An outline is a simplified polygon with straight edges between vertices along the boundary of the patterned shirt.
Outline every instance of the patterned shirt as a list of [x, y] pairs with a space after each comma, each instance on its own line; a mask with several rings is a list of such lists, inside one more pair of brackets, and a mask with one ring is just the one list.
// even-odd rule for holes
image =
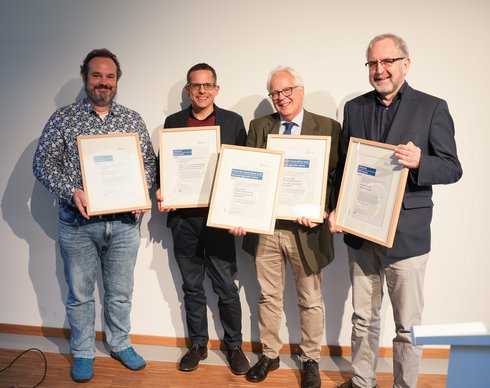
[[87, 98], [58, 109], [49, 119], [41, 135], [33, 160], [33, 172], [37, 179], [51, 192], [58, 196], [60, 200], [71, 203], [73, 194], [76, 189], [83, 189], [81, 169], [77, 141], [78, 135], [92, 135], [105, 134], [117, 132], [122, 133], [128, 133], [133, 132], [138, 133], [148, 188], [152, 187], [156, 177], [156, 158], [148, 131], [144, 122], [139, 114], [113, 101], [108, 115], [103, 119], [97, 115], [89, 101]]

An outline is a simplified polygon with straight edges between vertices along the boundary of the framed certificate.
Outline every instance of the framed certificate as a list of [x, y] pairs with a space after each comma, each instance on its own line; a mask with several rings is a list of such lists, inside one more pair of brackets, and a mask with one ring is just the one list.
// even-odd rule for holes
[[285, 153], [283, 176], [281, 184], [281, 194], [277, 208], [276, 217], [280, 219], [295, 220], [299, 217], [306, 216], [313, 222], [322, 223], [324, 219], [324, 214], [328, 175], [328, 167], [331, 143], [331, 136], [325, 136], [288, 135], [290, 136], [268, 134], [267, 149], [279, 150]]
[[165, 207], [186, 208], [208, 207], [216, 169], [220, 144], [220, 126], [205, 126], [203, 127], [165, 128], [160, 130], [160, 185]]
[[123, 212], [151, 208], [138, 133], [113, 133], [113, 134], [81, 136], [77, 138], [83, 182], [83, 186], [87, 201], [87, 212], [88, 216]]
[[349, 144], [336, 212], [336, 223], [342, 230], [387, 247], [392, 247], [408, 174], [408, 169], [399, 164], [394, 152], [396, 146], [357, 138], [351, 138]]
[[275, 225], [275, 210], [280, 193], [280, 185], [284, 160], [284, 153], [279, 151], [256, 148], [227, 145], [222, 145], [215, 180], [207, 222], [207, 226], [229, 229], [241, 226], [245, 231], [264, 234], [273, 234]]

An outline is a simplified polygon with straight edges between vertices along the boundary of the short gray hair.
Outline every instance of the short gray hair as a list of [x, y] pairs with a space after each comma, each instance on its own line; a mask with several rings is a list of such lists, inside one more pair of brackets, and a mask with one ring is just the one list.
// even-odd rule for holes
[[267, 88], [268, 92], [271, 92], [270, 88], [271, 84], [271, 80], [274, 75], [281, 72], [286, 72], [290, 74], [293, 78], [295, 82], [295, 86], [304, 86], [304, 83], [302, 78], [300, 74], [294, 69], [290, 67], [280, 65], [272, 70], [269, 74], [267, 81]]
[[401, 55], [405, 57], [409, 57], [409, 52], [408, 47], [405, 41], [400, 37], [394, 34], [388, 33], [380, 35], [379, 35], [373, 38], [370, 42], [367, 48], [366, 53], [366, 57], [368, 60], [369, 53], [370, 51], [377, 42], [384, 39], [390, 39], [393, 41], [400, 52]]

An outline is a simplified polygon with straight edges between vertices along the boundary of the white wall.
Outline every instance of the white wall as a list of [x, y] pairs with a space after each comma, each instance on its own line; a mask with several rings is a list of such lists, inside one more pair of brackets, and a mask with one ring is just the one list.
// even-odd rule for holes
[[[412, 86], [447, 100], [456, 125], [458, 150], [464, 171], [463, 179], [455, 185], [435, 187], [435, 210], [433, 222], [433, 248], [427, 272], [425, 323], [447, 323], [480, 320], [489, 321], [490, 263], [487, 244], [490, 209], [486, 204], [490, 194], [487, 170], [490, 165], [487, 93], [489, 89], [490, 3], [486, 0], [415, 0], [408, 2], [377, 3], [351, 0], [342, 1], [314, 0], [301, 2], [289, 0], [208, 1], [50, 0], [0, 0], [0, 119], [1, 141], [0, 193], [1, 201], [0, 234], [0, 323], [58, 327], [67, 327], [63, 301], [67, 292], [57, 242], [56, 200], [32, 177], [31, 162], [39, 135], [48, 118], [56, 108], [71, 103], [82, 90], [78, 67], [86, 53], [94, 48], [107, 47], [117, 54], [122, 64], [123, 76], [119, 84], [118, 101], [143, 115], [157, 150], [158, 131], [167, 115], [180, 109], [186, 70], [197, 62], [206, 61], [216, 68], [221, 89], [217, 104], [242, 114], [247, 125], [252, 118], [272, 111], [265, 87], [267, 73], [279, 63], [296, 67], [304, 78], [307, 110], [340, 119], [343, 106], [348, 99], [369, 89], [364, 53], [367, 43], [376, 33], [393, 32], [405, 37], [411, 50], [412, 66], [407, 79]], [[142, 220], [142, 241], [137, 266], [132, 318], [132, 333], [175, 337], [185, 337], [180, 276], [173, 257], [171, 237], [163, 216], [154, 211]], [[324, 272], [323, 286], [326, 306], [325, 344], [349, 345], [351, 308], [345, 246], [339, 237], [336, 241], [336, 259]], [[258, 341], [257, 310], [258, 289], [251, 257], [240, 252], [238, 274], [243, 310], [244, 340]], [[294, 287], [289, 273], [282, 333], [285, 342], [299, 342], [299, 324]], [[210, 333], [211, 338], [222, 337], [222, 332], [217, 315], [216, 299], [208, 282]], [[382, 346], [391, 346], [393, 331], [390, 309], [386, 300], [384, 312]], [[96, 326], [100, 329], [100, 299]]]

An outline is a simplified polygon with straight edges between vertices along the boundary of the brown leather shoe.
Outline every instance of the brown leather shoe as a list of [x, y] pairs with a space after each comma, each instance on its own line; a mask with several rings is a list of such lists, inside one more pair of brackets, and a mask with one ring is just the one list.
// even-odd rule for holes
[[263, 381], [267, 377], [268, 373], [279, 368], [280, 361], [279, 357], [272, 359], [264, 355], [258, 361], [252, 368], [250, 368], [246, 375], [247, 380], [251, 382], [259, 382]]
[[189, 372], [197, 369], [200, 361], [207, 358], [207, 347], [196, 344], [194, 344], [182, 358], [179, 363], [179, 370]]

